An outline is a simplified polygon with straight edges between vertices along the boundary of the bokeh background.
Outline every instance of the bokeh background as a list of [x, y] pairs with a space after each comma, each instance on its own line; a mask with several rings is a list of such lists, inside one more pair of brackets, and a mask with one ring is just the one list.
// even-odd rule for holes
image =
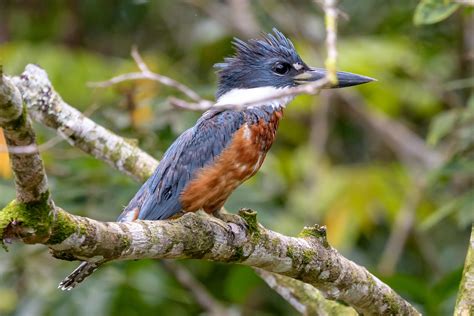
[[[378, 82], [339, 91], [326, 91], [317, 96], [299, 96], [287, 108], [275, 143], [259, 173], [236, 191], [225, 206], [233, 212], [245, 206], [258, 211], [260, 221], [268, 228], [290, 235], [296, 235], [304, 225], [327, 224], [330, 243], [347, 257], [366, 267], [428, 315], [450, 315], [453, 309], [474, 214], [474, 105], [473, 88], [474, 26], [472, 9], [452, 7], [434, 13], [417, 8], [418, 1], [400, 0], [341, 0], [339, 7], [344, 13], [339, 22], [339, 69], [378, 78]], [[138, 70], [130, 57], [131, 46], [136, 45], [151, 69], [189, 85], [204, 97], [212, 99], [217, 84], [212, 65], [233, 52], [230, 43], [233, 36], [248, 39], [277, 27], [292, 39], [304, 60], [310, 65], [322, 66], [325, 54], [324, 12], [311, 1], [237, 0], [217, 1], [197, 0], [175, 1], [118, 0], [102, 1], [0, 0], [0, 59], [6, 73], [18, 76], [28, 63], [37, 63], [46, 70], [55, 88], [67, 102], [116, 133], [134, 141], [158, 159], [177, 136], [195, 122], [200, 113], [175, 109], [166, 102], [169, 96], [183, 97], [178, 92], [150, 81], [133, 81], [103, 89], [87, 87], [88, 82], [106, 80], [115, 75]], [[196, 315], [204, 312], [191, 294], [154, 260], [110, 263], [72, 292], [59, 292], [57, 285], [77, 264], [51, 258], [45, 247], [13, 244], [8, 253], [0, 251], [0, 315], [134, 315], [155, 314]], [[60, 141], [54, 132], [35, 123], [54, 199], [58, 205], [71, 212], [101, 220], [114, 220], [138, 188], [138, 184], [103, 163]], [[293, 315], [297, 312], [247, 267], [190, 260], [182, 262], [218, 301], [244, 315]], [[0, 206], [14, 198], [14, 186], [6, 152], [0, 152]]]

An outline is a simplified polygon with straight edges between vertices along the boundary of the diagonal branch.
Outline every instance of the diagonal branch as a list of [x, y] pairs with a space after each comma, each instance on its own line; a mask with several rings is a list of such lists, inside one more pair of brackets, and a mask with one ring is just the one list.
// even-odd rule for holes
[[432, 170], [440, 166], [445, 159], [442, 153], [428, 147], [422, 139], [402, 124], [398, 122], [380, 114], [370, 112], [366, 110], [367, 107], [362, 97], [355, 92], [347, 91], [342, 91], [337, 94], [346, 102], [347, 110], [357, 118], [364, 123], [364, 127], [369, 128], [382, 138], [385, 143], [391, 148], [398, 157], [400, 161], [411, 167], [413, 171], [427, 171]]
[[66, 103], [62, 99], [53, 88], [45, 71], [38, 66], [29, 64], [21, 76], [14, 78], [14, 82], [20, 90], [29, 113], [34, 119], [55, 130], [72, 145], [104, 161], [137, 180], [144, 181], [156, 167], [157, 161], [134, 145], [94, 122]]
[[275, 273], [271, 273], [265, 270], [258, 268], [254, 268], [257, 274], [274, 290], [294, 307], [301, 315], [323, 315], [354, 316], [358, 314], [354, 309], [339, 303], [325, 299], [321, 292], [316, 289], [315, 287], [292, 278]]
[[[141, 72], [135, 72], [118, 75], [106, 81], [89, 83], [89, 87], [98, 87], [102, 88], [111, 86], [125, 81], [145, 79], [154, 81], [169, 87], [171, 87], [179, 91], [191, 99], [197, 108], [204, 110], [208, 109], [213, 106], [213, 102], [202, 98], [192, 89], [180, 82], [171, 78], [151, 71], [139, 53], [136, 47], [132, 47], [131, 55], [140, 71]], [[172, 105], [173, 102], [169, 101]]]
[[206, 288], [194, 278], [194, 277], [185, 267], [181, 265], [176, 262], [171, 262], [167, 260], [160, 260], [159, 263], [165, 270], [174, 276], [177, 282], [184, 288], [188, 290], [192, 295], [200, 306], [211, 316], [228, 316], [232, 315], [231, 311], [226, 309], [223, 305], [210, 295]]

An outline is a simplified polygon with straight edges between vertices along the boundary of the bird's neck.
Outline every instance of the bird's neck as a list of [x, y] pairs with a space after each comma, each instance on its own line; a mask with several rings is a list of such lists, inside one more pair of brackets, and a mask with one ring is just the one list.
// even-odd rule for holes
[[220, 107], [241, 109], [250, 108], [266, 107], [270, 106], [276, 109], [284, 108], [293, 98], [293, 96], [286, 96], [275, 99], [271, 97], [274, 97], [289, 88], [279, 88], [268, 86], [267, 87], [263, 87], [243, 89], [236, 88], [229, 91], [220, 96], [214, 106], [216, 108]]

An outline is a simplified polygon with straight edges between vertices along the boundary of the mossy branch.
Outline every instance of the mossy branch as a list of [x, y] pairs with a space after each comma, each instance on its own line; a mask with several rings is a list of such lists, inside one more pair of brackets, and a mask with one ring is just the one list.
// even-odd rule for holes
[[251, 217], [243, 217], [245, 225], [227, 223], [203, 213], [189, 213], [176, 220], [158, 221], [140, 221], [123, 223], [111, 222], [104, 223], [87, 218], [72, 215], [60, 209], [53, 215], [43, 209], [40, 218], [32, 217], [31, 212], [25, 212], [21, 203], [12, 202], [7, 208], [0, 213], [0, 223], [10, 222], [7, 228], [3, 227], [2, 239], [20, 238], [24, 243], [41, 243], [47, 245], [56, 258], [68, 260], [108, 261], [153, 258], [182, 259], [186, 258], [201, 259], [230, 263], [238, 263], [259, 268], [305, 282], [319, 289], [326, 298], [345, 302], [362, 314], [381, 314], [418, 315], [417, 311], [397, 294], [362, 267], [345, 258], [318, 237], [309, 235], [304, 237], [288, 237], [265, 228], [256, 221], [256, 213], [252, 212]]
[[14, 83], [20, 90], [29, 113], [35, 120], [54, 130], [72, 145], [95, 157], [99, 158], [120, 171], [140, 181], [145, 181], [157, 166], [157, 161], [148, 154], [124, 139], [94, 122], [62, 100], [61, 96], [54, 90], [46, 72], [40, 66], [29, 64], [20, 77], [13, 78]]
[[[6, 142], [9, 148], [14, 147], [31, 147], [36, 148], [36, 144], [35, 135], [31, 126], [31, 123], [22, 102], [22, 97], [19, 90], [8, 77], [4, 76], [0, 68], [0, 127], [3, 128]], [[42, 161], [37, 150], [35, 150], [30, 153], [24, 154], [9, 152], [10, 159], [13, 169], [15, 177], [16, 191], [17, 200], [23, 203], [34, 203], [43, 202], [50, 203], [50, 201], [46, 175]]]

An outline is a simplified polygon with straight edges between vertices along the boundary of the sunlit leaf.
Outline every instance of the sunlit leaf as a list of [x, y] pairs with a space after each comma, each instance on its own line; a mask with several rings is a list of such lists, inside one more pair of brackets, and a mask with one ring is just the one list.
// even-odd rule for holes
[[431, 299], [431, 294], [430, 289], [427, 284], [423, 282], [418, 276], [402, 275], [398, 274], [391, 277], [387, 277], [383, 278], [383, 281], [390, 285], [393, 288], [400, 293], [402, 293], [407, 297], [413, 300], [418, 301], [425, 302]]
[[2, 298], [0, 301], [0, 313], [3, 314], [8, 314], [15, 310], [16, 304], [17, 304], [18, 296], [14, 289], [2, 288], [0, 288], [0, 297]]
[[415, 11], [414, 20], [415, 25], [427, 24], [431, 24], [439, 22], [447, 18], [459, 8], [461, 5], [450, 0], [421, 0], [417, 6]]
[[439, 280], [434, 284], [433, 289], [440, 301], [449, 298], [449, 296], [457, 292], [461, 280], [463, 267], [462, 266], [446, 274]]

